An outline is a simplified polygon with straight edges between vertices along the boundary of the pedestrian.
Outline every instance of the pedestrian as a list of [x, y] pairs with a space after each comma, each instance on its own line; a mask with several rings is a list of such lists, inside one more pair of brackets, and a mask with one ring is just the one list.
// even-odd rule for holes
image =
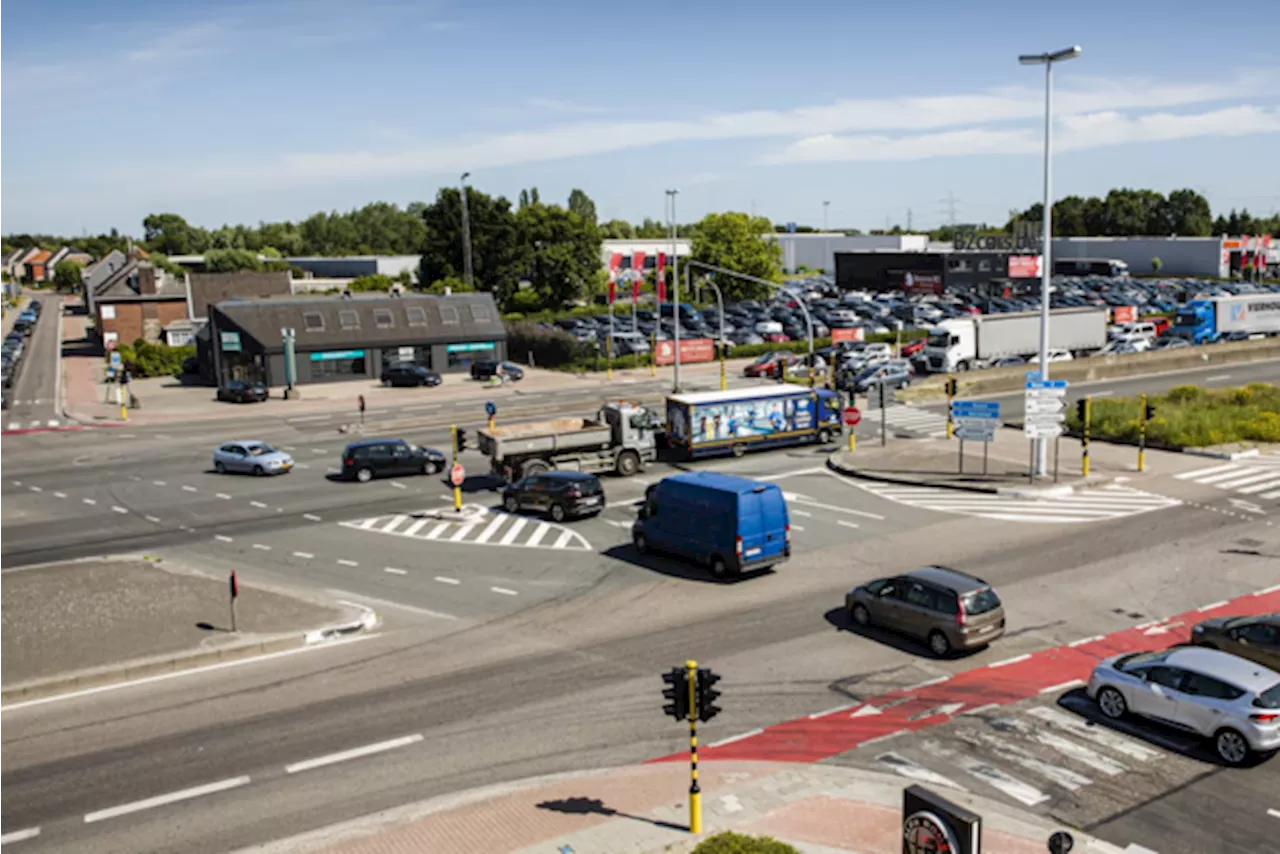
[[366, 400], [362, 394], [358, 396], [358, 406], [360, 417], [360, 422], [363, 426], [365, 422]]

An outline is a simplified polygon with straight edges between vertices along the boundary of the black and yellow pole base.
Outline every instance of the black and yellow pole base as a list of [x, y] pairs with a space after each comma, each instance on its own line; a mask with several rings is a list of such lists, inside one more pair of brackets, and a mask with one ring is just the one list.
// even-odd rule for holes
[[1140, 429], [1137, 470], [1140, 472], [1145, 472], [1145, 461], [1147, 428], [1149, 417], [1149, 413], [1148, 398], [1146, 394], [1141, 395], [1142, 415], [1140, 423]]
[[691, 775], [691, 783], [689, 792], [690, 816], [689, 826], [691, 834], [702, 834], [701, 792], [698, 779], [697, 704], [697, 662], [689, 659], [686, 664], [688, 678], [689, 704]]
[[1082, 448], [1082, 476], [1089, 477], [1091, 468], [1090, 442], [1091, 400], [1087, 397], [1083, 400], [1081, 426]]

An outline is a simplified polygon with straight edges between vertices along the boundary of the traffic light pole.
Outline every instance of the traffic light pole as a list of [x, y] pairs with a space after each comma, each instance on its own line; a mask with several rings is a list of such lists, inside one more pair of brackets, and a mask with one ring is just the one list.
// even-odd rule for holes
[[[947, 438], [950, 439], [954, 437], [954, 422], [952, 413], [953, 409], [952, 405], [957, 391], [957, 383], [954, 377], [948, 377], [946, 384], [947, 400], [948, 404], [947, 415], [946, 430]], [[961, 469], [963, 466], [963, 445], [961, 445]]]
[[[452, 440], [451, 444], [452, 460], [452, 466], [458, 465], [458, 439], [459, 435], [457, 425], [451, 425], [451, 432]], [[461, 487], [455, 485], [453, 488], [455, 511], [461, 512], [463, 506], [462, 499], [462, 492]]]
[[1148, 405], [1148, 398], [1146, 394], [1141, 395], [1142, 415], [1140, 423], [1139, 448], [1138, 455], [1138, 471], [1141, 472], [1145, 471], [1145, 457], [1147, 429], [1150, 409]]
[[1082, 475], [1087, 478], [1090, 474], [1090, 432], [1091, 410], [1091, 399], [1087, 396], [1083, 401], [1081, 416], [1082, 444]]
[[698, 720], [697, 695], [698, 666], [696, 660], [687, 660], [686, 665], [688, 680], [690, 737], [691, 782], [689, 791], [690, 817], [690, 833], [701, 834], [702, 830], [701, 794], [698, 777], [698, 757], [697, 724]]

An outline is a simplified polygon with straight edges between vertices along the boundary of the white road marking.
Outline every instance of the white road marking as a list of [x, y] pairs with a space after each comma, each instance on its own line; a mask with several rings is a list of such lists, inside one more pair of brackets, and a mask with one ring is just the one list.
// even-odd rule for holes
[[506, 521], [504, 515], [495, 515], [493, 519], [489, 524], [476, 539], [476, 543], [486, 543]]
[[223, 493], [216, 493], [216, 497], [223, 500], [229, 500], [233, 497], [231, 495]]
[[402, 532], [404, 536], [411, 537], [415, 536], [419, 531], [433, 520], [428, 517], [424, 517], [417, 520], [403, 532]]
[[390, 521], [388, 521], [386, 525], [379, 529], [382, 533], [389, 533], [395, 530], [400, 524], [409, 518], [405, 515], [398, 514], [392, 517]]
[[253, 506], [260, 508], [266, 508], [268, 505], [262, 502], [256, 501], [252, 501], [249, 503]]
[[1077, 641], [1069, 642], [1068, 647], [1077, 647], [1101, 640], [1105, 636], [1101, 635], [1096, 635], [1076, 640]]
[[174, 792], [86, 814], [84, 818], [84, 823], [92, 823], [187, 800], [224, 791], [246, 785], [251, 781], [249, 776], [241, 776]]
[[1228, 374], [1224, 374], [1220, 375], [1216, 375], [1204, 378], [1206, 383], [1218, 382], [1230, 379], [1232, 375]]
[[317, 522], [322, 521], [321, 517], [317, 515], [308, 513], [304, 513], [303, 518], [313, 521]]
[[378, 522], [380, 517], [372, 517], [359, 523], [358, 527], [361, 529], [368, 530], [372, 529], [374, 525]]
[[845, 527], [852, 528], [856, 529], [860, 527], [857, 523], [850, 522], [845, 520], [837, 520], [837, 524]]
[[424, 739], [420, 733], [412, 735], [334, 753], [289, 765], [285, 768], [286, 773], [293, 774], [403, 747], [420, 742]]
[[989, 668], [999, 668], [1029, 659], [1032, 655], [1028, 653], [999, 661], [988, 665]]
[[113, 511], [121, 514], [125, 514], [129, 513], [129, 509], [119, 506], [111, 506]]
[[804, 469], [776, 474], [762, 475], [757, 479], [766, 480], [777, 480], [810, 474], [821, 473], [828, 471], [825, 467], [813, 467]]
[[571, 530], [565, 530], [556, 541], [553, 548], [560, 549], [567, 547], [572, 541], [576, 535]]
[[1000, 707], [1000, 704], [996, 703], [989, 703], [963, 712], [961, 716], [977, 716], [996, 709]]
[[1121, 737], [1110, 730], [1053, 708], [1036, 707], [1028, 710], [1028, 714], [1080, 737], [1086, 738], [1100, 745], [1140, 761], [1149, 761], [1158, 757], [1159, 753], [1133, 740]]
[[495, 586], [490, 588], [491, 591], [497, 593], [504, 595], [514, 596], [518, 595], [518, 592], [507, 588], [497, 587]]
[[60, 499], [64, 499], [68, 496], [62, 492], [53, 492], [54, 496]]
[[1081, 687], [1086, 684], [1084, 680], [1077, 679], [1044, 688], [1039, 691], [1040, 694], [1049, 694]]
[[1280, 591], [1280, 584], [1277, 584], [1270, 587], [1261, 589], [1253, 594], [1255, 596], [1261, 596]]
[[1014, 799], [1028, 806], [1039, 804], [1049, 799], [1048, 795], [1032, 786], [980, 761], [961, 754], [953, 754], [948, 757], [958, 766]]
[[262, 544], [253, 544], [253, 548], [258, 550], [269, 551], [273, 549], [270, 545]]
[[803, 495], [784, 491], [784, 499], [790, 502], [798, 503], [805, 506], [864, 517], [882, 521], [885, 517], [877, 514], [840, 507], [816, 501]]
[[547, 523], [541, 522], [525, 544], [529, 546], [537, 546], [549, 530], [551, 526]]
[[232, 542], [233, 538], [228, 536], [222, 535], [215, 535], [214, 538], [215, 540], [223, 542]]
[[790, 525], [791, 530], [799, 532], [803, 532], [806, 530], [804, 527], [797, 525]]
[[445, 522], [441, 522], [426, 535], [425, 539], [430, 540], [436, 540], [449, 528], [451, 523]]
[[81, 500], [86, 504], [89, 505], [96, 505], [96, 500], [89, 498], [85, 498]]
[[390, 485], [396, 488], [401, 489], [407, 489], [406, 485], [397, 481], [392, 480], [394, 481], [390, 481]]
[[457, 621], [457, 617], [453, 615], [399, 603], [393, 601], [366, 596], [341, 590], [330, 589], [327, 592], [335, 596], [339, 596], [359, 602], [369, 603], [450, 621]]
[[1175, 479], [1191, 479], [1207, 475], [1211, 475], [1223, 472], [1235, 471], [1238, 467], [1233, 464], [1224, 464], [1182, 473], [1175, 475]]
[[191, 492], [193, 493], [197, 491], [195, 487], [187, 485], [184, 485], [181, 487], [183, 491]]
[[338, 559], [336, 562], [340, 565], [351, 567], [358, 567], [359, 563], [355, 561], [344, 559]]
[[292, 552], [292, 556], [305, 559], [310, 559], [314, 558], [314, 554], [305, 552], [297, 551]]
[[1216, 609], [1224, 606], [1228, 604], [1228, 600], [1222, 600], [1206, 605], [1202, 606], [1196, 610], [1199, 612], [1204, 612]]
[[384, 572], [397, 575], [407, 575], [407, 571], [405, 570], [393, 567], [384, 567]]
[[165, 481], [156, 480], [153, 481], [153, 485], [160, 487], [168, 486]]
[[160, 523], [161, 519], [157, 517], [149, 515], [145, 515], [144, 517], [146, 521], [153, 523]]
[[869, 716], [882, 714], [882, 711], [876, 707], [868, 704], [860, 707], [850, 715], [850, 718]]
[[1276, 809], [1268, 809], [1267, 812], [1268, 816], [1280, 819], [1280, 810]]
[[461, 583], [460, 580], [448, 577], [440, 576], [435, 576], [434, 580], [438, 582], [453, 585], [458, 585]]
[[33, 485], [29, 486], [29, 490], [37, 493], [42, 492], [42, 488], [38, 486]]
[[952, 677], [949, 675], [945, 675], [934, 678], [909, 686], [904, 690], [913, 691], [921, 688], [943, 683], [947, 681]]
[[809, 715], [809, 719], [816, 719], [848, 710], [853, 708], [859, 704], [855, 703], [847, 704]]
[[807, 517], [811, 518], [813, 514], [808, 512], [795, 509], [790, 510], [791, 515], [796, 516]]
[[1013, 762], [1069, 791], [1075, 791], [1094, 782], [1090, 778], [1069, 769], [1047, 762], [1008, 744], [998, 736], [985, 732], [966, 733], [962, 732], [957, 736], [963, 741], [980, 749], [989, 749], [1002, 758]]
[[763, 729], [758, 728], [711, 743], [706, 746], [712, 748], [724, 746], [732, 743], [750, 738], [763, 733]]
[[452, 541], [461, 541], [473, 530], [477, 527], [478, 523], [462, 524], [450, 539]]
[[[332, 415], [312, 415], [310, 416], [301, 416], [288, 419], [288, 423], [307, 422], [321, 420], [327, 420], [333, 417]], [[292, 446], [286, 449], [293, 450]]]
[[876, 761], [887, 767], [899, 775], [922, 782], [962, 791], [967, 791], [964, 787], [947, 777], [896, 753], [890, 752], [876, 756]]
[[40, 833], [40, 827], [33, 827], [7, 833], [0, 835], [0, 845], [13, 843], [23, 841], [37, 837]]

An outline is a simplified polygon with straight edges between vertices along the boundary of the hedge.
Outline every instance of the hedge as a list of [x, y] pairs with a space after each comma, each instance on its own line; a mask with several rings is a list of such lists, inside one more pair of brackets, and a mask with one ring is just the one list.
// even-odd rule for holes
[[181, 376], [184, 360], [196, 356], [197, 349], [194, 345], [173, 347], [163, 343], [153, 343], [140, 338], [131, 344], [120, 347], [121, 361], [127, 371], [137, 378], [164, 376]]
[[[1195, 386], [1178, 386], [1163, 395], [1150, 396], [1148, 402], [1155, 406], [1154, 418], [1147, 424], [1146, 440], [1152, 447], [1178, 449], [1189, 447], [1205, 447], [1238, 442], [1280, 442], [1280, 386], [1266, 383], [1254, 383], [1243, 387], [1207, 389]], [[1092, 438], [1128, 443], [1139, 441], [1143, 411], [1141, 398], [1106, 398], [1093, 400], [1091, 404], [1090, 433]], [[1069, 414], [1068, 427], [1073, 434], [1079, 434], [1081, 426], [1074, 408]]]
[[731, 832], [724, 832], [705, 839], [693, 850], [692, 854], [800, 854], [799, 850], [791, 845], [768, 836], [753, 837]]

